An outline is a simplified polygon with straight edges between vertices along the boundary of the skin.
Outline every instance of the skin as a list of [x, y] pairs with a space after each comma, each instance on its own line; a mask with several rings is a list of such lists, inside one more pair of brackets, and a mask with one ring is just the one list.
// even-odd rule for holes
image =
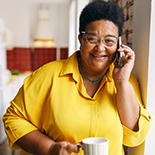
[[35, 131], [33, 131], [27, 134], [21, 138], [16, 142], [23, 150], [27, 150], [26, 151], [35, 155], [68, 155], [72, 152], [78, 153], [79, 152], [79, 148], [74, 144], [72, 144], [68, 142], [64, 141], [60, 142], [56, 142], [54, 141], [50, 138], [44, 134], [37, 130]]
[[[104, 74], [109, 67], [113, 61], [114, 59], [117, 46], [117, 44], [111, 47], [106, 47], [103, 43], [101, 39], [99, 41], [97, 44], [92, 44], [88, 43], [85, 39], [85, 33], [81, 39], [80, 34], [78, 37], [81, 44], [81, 48], [80, 52], [81, 56], [81, 66], [82, 70], [85, 74], [87, 76], [91, 79], [95, 79], [98, 78]], [[98, 21], [93, 22], [89, 24], [88, 24], [85, 31], [88, 32], [94, 33], [96, 34], [101, 38], [108, 35], [112, 35], [118, 37], [118, 27], [110, 21], [100, 20]], [[99, 57], [96, 57], [97, 56]]]
[[[121, 44], [121, 48], [117, 51], [124, 53], [123, 58], [123, 65], [120, 69], [115, 66], [114, 70], [113, 75], [114, 80], [117, 91], [116, 100], [120, 119], [122, 124], [130, 129], [134, 131], [138, 130], [139, 109], [139, 105], [135, 95], [134, 89], [133, 88], [129, 81], [129, 78], [134, 65], [135, 58], [135, 54], [133, 50], [127, 46]], [[81, 62], [81, 68], [83, 72], [88, 78], [92, 79], [96, 79], [103, 75], [107, 70], [113, 61], [114, 61], [116, 49], [117, 49], [117, 44], [113, 45], [115, 46], [109, 47], [105, 46], [101, 40], [96, 44], [91, 44], [86, 41], [84, 36], [81, 38], [79, 34], [79, 40], [81, 44], [81, 59], [80, 64]], [[108, 35], [118, 36], [118, 28], [113, 22], [105, 20], [100, 20], [92, 22], [88, 25], [87, 26], [85, 31], [94, 33], [98, 34], [99, 38], [101, 38], [105, 36]], [[85, 88], [86, 88], [88, 94], [92, 97], [93, 97], [97, 90], [100, 84], [101, 83], [91, 83], [83, 79]], [[101, 57], [96, 57], [96, 56], [100, 56]]]
[[[138, 103], [132, 86], [129, 82], [129, 78], [134, 65], [135, 55], [134, 53], [128, 46], [122, 45], [122, 48], [118, 51], [124, 52], [123, 61], [123, 67], [114, 69], [113, 76], [115, 84], [117, 91], [116, 99], [119, 116], [122, 124], [127, 127], [131, 130], [136, 131], [138, 130], [139, 108], [139, 104]], [[81, 57], [80, 62], [81, 68], [85, 75], [91, 79], [95, 79], [98, 78], [104, 74], [114, 60], [117, 46], [117, 42], [113, 47], [106, 47], [101, 40], [96, 44], [90, 44], [85, 40], [84, 36], [81, 38], [79, 34], [78, 38], [81, 44]], [[76, 145], [65, 141], [61, 142], [55, 142], [50, 138], [39, 131], [32, 131], [21, 138], [15, 143], [28, 152], [37, 155], [68, 155], [72, 152], [78, 153], [79, 149]], [[110, 34], [118, 37], [118, 28], [113, 22], [104, 20], [99, 20], [91, 23], [87, 25], [85, 31], [90, 32], [97, 33], [100, 39], [105, 36]], [[83, 82], [88, 94], [93, 97], [99, 87], [100, 83], [91, 83], [83, 79]]]
[[[82, 38], [81, 37], [79, 34], [78, 38], [80, 42], [81, 46], [80, 55], [81, 53], [81, 58], [80, 63], [82, 71], [88, 78], [92, 79], [96, 79], [100, 77], [105, 74], [105, 73], [113, 61], [114, 61], [116, 49], [117, 49], [117, 42], [114, 46], [110, 47], [106, 47], [103, 43], [101, 38], [97, 44], [91, 44], [86, 41], [85, 36], [84, 34]], [[100, 20], [92, 22], [86, 26], [86, 32], [89, 32], [97, 34], [99, 37], [100, 38], [110, 35], [118, 37], [118, 28], [113, 22], [105, 20]], [[84, 85], [89, 96], [93, 97], [97, 90], [98, 90], [100, 83], [91, 83], [83, 79], [84, 83]]]

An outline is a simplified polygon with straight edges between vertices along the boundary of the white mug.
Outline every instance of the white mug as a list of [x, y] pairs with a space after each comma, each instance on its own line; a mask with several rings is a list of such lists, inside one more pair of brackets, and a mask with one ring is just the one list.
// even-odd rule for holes
[[81, 143], [77, 143], [76, 145], [81, 147], [84, 152], [84, 155], [108, 155], [109, 149], [109, 140], [105, 138], [95, 137], [89, 137], [91, 138], [86, 138], [82, 140], [82, 145]]

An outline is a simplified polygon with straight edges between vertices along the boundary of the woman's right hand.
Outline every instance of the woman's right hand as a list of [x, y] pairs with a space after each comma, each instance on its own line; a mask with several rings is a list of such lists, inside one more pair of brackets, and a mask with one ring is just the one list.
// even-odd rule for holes
[[77, 145], [76, 144], [72, 144], [68, 142], [64, 141], [60, 142], [56, 142], [54, 141], [49, 137], [41, 132], [37, 130], [35, 130], [31, 132], [18, 139], [16, 142], [17, 145], [21, 147], [25, 151], [35, 155], [70, 155], [72, 152], [77, 153], [79, 152], [79, 149]]
[[70, 142], [63, 141], [61, 142], [54, 142], [51, 147], [49, 153], [49, 155], [70, 155], [72, 152], [77, 153], [79, 152], [79, 147], [77, 145], [69, 143]]

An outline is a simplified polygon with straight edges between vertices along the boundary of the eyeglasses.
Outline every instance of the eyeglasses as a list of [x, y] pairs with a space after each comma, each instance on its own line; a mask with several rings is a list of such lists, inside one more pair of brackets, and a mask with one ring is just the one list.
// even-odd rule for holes
[[[85, 34], [85, 38], [88, 43], [92, 44], [96, 44], [100, 39], [98, 35], [94, 33], [91, 33], [83, 31], [81, 33]], [[109, 35], [106, 36], [101, 38], [104, 44], [109, 47], [113, 46], [117, 41], [118, 39], [118, 37]]]

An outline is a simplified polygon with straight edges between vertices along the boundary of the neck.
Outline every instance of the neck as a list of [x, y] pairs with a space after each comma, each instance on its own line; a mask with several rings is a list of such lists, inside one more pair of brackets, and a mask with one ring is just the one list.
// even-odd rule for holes
[[92, 83], [97, 83], [101, 82], [101, 81], [105, 75], [106, 75], [107, 71], [101, 76], [99, 78], [93, 79], [88, 78], [83, 72], [81, 68], [80, 61], [78, 61], [78, 63], [79, 71], [81, 75], [83, 78], [84, 79], [89, 82]]

